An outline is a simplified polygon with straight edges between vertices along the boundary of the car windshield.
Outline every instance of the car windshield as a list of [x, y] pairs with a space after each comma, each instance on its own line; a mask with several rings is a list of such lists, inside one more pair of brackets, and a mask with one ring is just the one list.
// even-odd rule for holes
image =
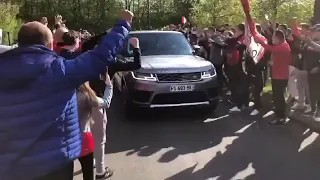
[[[187, 40], [183, 34], [177, 33], [135, 33], [130, 35], [130, 37], [136, 37], [139, 39], [139, 43], [142, 57], [143, 56], [156, 55], [192, 55], [193, 51]], [[133, 53], [132, 52], [132, 48], [133, 48], [130, 44], [128, 47], [129, 54]]]

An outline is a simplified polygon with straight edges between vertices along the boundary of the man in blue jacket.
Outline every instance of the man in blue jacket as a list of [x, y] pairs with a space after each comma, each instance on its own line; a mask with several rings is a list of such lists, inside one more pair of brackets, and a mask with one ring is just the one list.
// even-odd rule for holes
[[53, 43], [52, 33], [47, 27], [38, 22], [31, 22], [23, 25], [18, 34], [18, 41], [19, 47], [0, 54], [0, 152], [0, 180], [69, 180], [73, 179], [73, 161], [79, 157], [81, 149], [81, 136], [79, 128], [75, 89], [81, 84], [91, 79], [97, 78], [101, 73], [105, 71], [105, 67], [114, 62], [115, 56], [121, 49], [128, 34], [133, 15], [130, 11], [125, 10], [120, 13], [121, 19], [114, 26], [111, 32], [107, 34], [96, 48], [73, 59], [67, 61], [52, 51]]

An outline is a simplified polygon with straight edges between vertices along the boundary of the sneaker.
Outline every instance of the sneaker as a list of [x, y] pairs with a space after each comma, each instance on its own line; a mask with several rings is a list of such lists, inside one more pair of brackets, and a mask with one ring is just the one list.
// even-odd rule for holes
[[241, 112], [241, 109], [240, 109], [236, 106], [232, 108], [228, 111], [233, 112]]
[[292, 110], [305, 110], [306, 108], [306, 106], [304, 105], [295, 104], [292, 108]]
[[256, 109], [254, 109], [250, 114], [250, 116], [255, 116], [259, 114], [260, 112]]
[[277, 119], [269, 122], [268, 124], [273, 125], [275, 125], [280, 126], [285, 124], [286, 122], [287, 121], [283, 118], [279, 119]]
[[110, 169], [108, 167], [106, 168], [104, 173], [100, 175], [97, 174], [96, 176], [96, 180], [104, 180], [110, 177], [114, 174], [114, 171]]
[[314, 119], [315, 121], [320, 122], [320, 110], [318, 110], [315, 112]]
[[310, 116], [314, 116], [315, 114], [315, 110], [309, 105], [308, 105], [305, 111], [305, 115]]

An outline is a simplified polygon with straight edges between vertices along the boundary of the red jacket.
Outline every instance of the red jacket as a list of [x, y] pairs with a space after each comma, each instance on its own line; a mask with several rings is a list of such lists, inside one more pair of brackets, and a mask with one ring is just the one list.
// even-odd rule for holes
[[272, 70], [272, 78], [275, 79], [288, 79], [289, 77], [289, 67], [292, 58], [291, 51], [289, 44], [285, 41], [283, 43], [276, 45], [270, 45], [266, 44], [263, 40], [256, 36], [255, 39], [259, 43], [268, 51], [271, 51], [272, 55], [271, 60], [272, 58], [273, 63]]
[[228, 47], [226, 51], [227, 55], [227, 64], [230, 65], [235, 65], [239, 63], [241, 56], [240, 58], [240, 53], [238, 49], [237, 50], [238, 43], [243, 44], [244, 44], [245, 37], [243, 36], [241, 36], [240, 39], [237, 40], [237, 38], [230, 38], [228, 42], [227, 41]]

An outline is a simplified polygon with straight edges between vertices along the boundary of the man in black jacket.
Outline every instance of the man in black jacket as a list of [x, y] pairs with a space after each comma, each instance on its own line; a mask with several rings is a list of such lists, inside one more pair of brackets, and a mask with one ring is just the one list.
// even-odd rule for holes
[[[139, 45], [139, 40], [136, 38], [130, 38], [128, 42], [134, 47], [132, 56], [133, 55], [134, 60], [135, 61], [131, 62], [122, 61], [118, 59], [113, 65], [108, 67], [108, 73], [109, 75], [111, 80], [112, 80], [116, 72], [121, 71], [129, 71], [136, 70], [141, 68], [141, 60], [140, 56], [141, 56]], [[91, 88], [94, 90], [99, 97], [103, 97], [103, 95], [105, 87], [105, 83], [104, 78], [105, 80], [105, 74], [101, 74], [100, 79], [91, 80], [90, 83]], [[100, 41], [101, 37], [108, 33], [106, 32], [101, 34], [100, 34], [91, 38], [83, 43], [82, 46], [82, 51], [85, 52], [94, 48]]]

